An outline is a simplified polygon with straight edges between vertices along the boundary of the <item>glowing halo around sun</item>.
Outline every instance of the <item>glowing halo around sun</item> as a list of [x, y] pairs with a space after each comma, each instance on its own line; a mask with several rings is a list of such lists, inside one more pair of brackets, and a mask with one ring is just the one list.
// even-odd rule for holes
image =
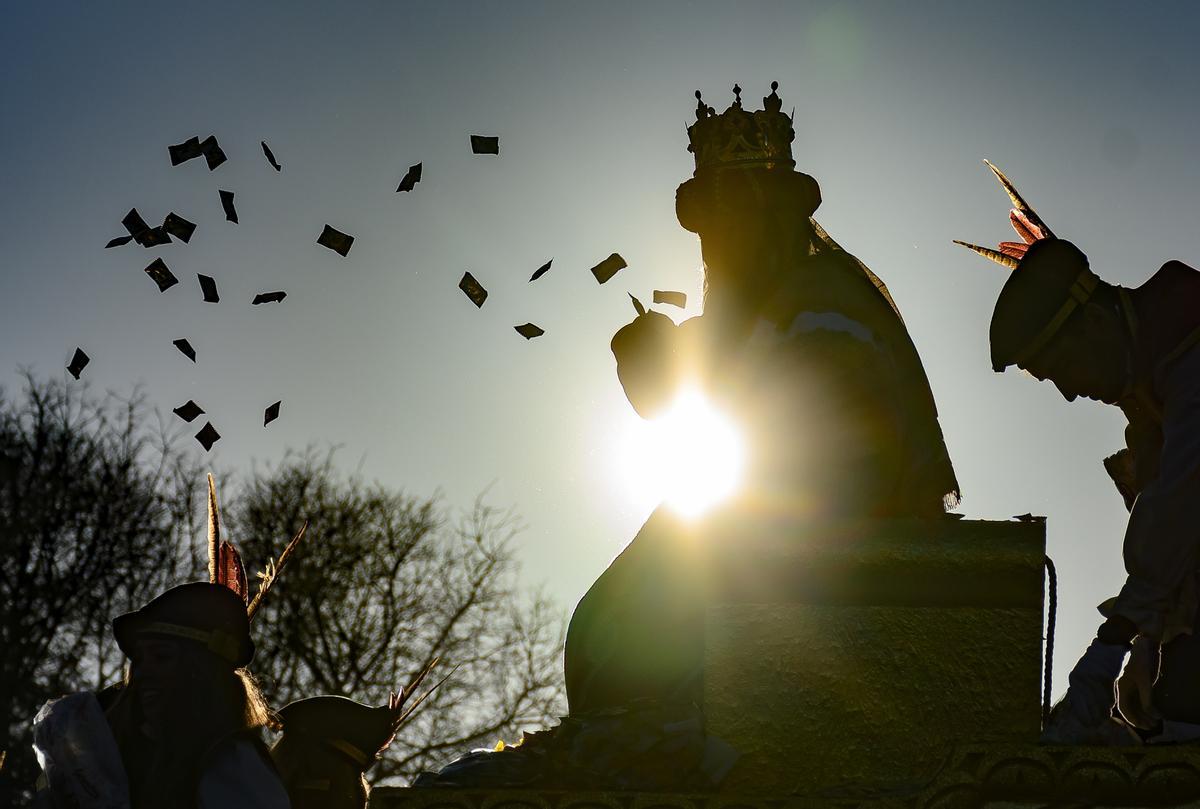
[[742, 480], [745, 457], [744, 443], [737, 427], [730, 418], [716, 409], [700, 391], [685, 388], [662, 415], [648, 421], [637, 419], [618, 444], [618, 473], [637, 498], [663, 502], [683, 517], [693, 520], [734, 494]]

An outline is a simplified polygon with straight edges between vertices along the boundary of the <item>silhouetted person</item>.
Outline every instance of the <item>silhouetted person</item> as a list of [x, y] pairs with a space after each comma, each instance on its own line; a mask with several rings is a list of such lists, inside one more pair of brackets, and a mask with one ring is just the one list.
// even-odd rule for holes
[[[729, 508], [748, 517], [790, 526], [831, 520], [941, 515], [958, 497], [958, 486], [944, 443], [933, 398], [919, 356], [881, 280], [840, 247], [810, 218], [822, 199], [816, 180], [793, 169], [790, 144], [795, 134], [773, 85], [761, 111], [744, 112], [739, 99], [721, 116], [700, 102], [689, 135], [696, 162], [695, 176], [677, 189], [676, 210], [681, 225], [700, 236], [705, 268], [705, 313], [677, 327], [664, 315], [648, 311], [619, 331], [612, 340], [618, 375], [631, 404], [642, 417], [654, 417], [686, 387], [697, 387], [720, 409], [740, 422], [747, 441], [747, 472], [742, 492]], [[689, 528], [660, 508], [581, 600], [571, 619], [565, 649], [566, 688], [572, 717], [645, 701], [699, 704], [704, 610], [707, 598], [705, 550], [689, 537]]]
[[[110, 783], [126, 782], [130, 809], [197, 806], [207, 809], [286, 809], [290, 803], [259, 734], [269, 712], [247, 668], [254, 654], [245, 601], [225, 585], [198, 581], [172, 588], [134, 612], [117, 617], [113, 623], [114, 638], [130, 661], [124, 684], [101, 693], [101, 706], [112, 734], [92, 734], [99, 746], [115, 744], [118, 759], [108, 755], [105, 761], [118, 761], [125, 774], [99, 772], [96, 777]], [[72, 760], [63, 760], [57, 775], [51, 766], [48, 789], [39, 795], [45, 806], [71, 805], [68, 799], [60, 803], [58, 793], [70, 793], [78, 788], [73, 776], [96, 780]], [[53, 756], [57, 732], [43, 734]], [[93, 760], [98, 761], [108, 750], [100, 750]], [[56, 731], [71, 731], [59, 722]]]
[[318, 696], [292, 702], [279, 711], [283, 734], [271, 749], [271, 754], [287, 789], [293, 809], [365, 809], [370, 789], [364, 775], [391, 741], [396, 731], [400, 710], [390, 705], [373, 707], [340, 696]]
[[[991, 361], [996, 372], [1015, 364], [1039, 379], [1051, 381], [1069, 402], [1080, 395], [1120, 407], [1128, 420], [1125, 449], [1105, 462], [1131, 510], [1123, 547], [1127, 578], [1118, 596], [1100, 607], [1106, 618], [1096, 637], [1070, 674], [1068, 693], [1048, 723], [1043, 740], [1054, 743], [1106, 743], [1115, 739], [1110, 714], [1114, 704], [1114, 685], [1129, 650], [1135, 651], [1121, 681], [1120, 710], [1130, 723], [1149, 730], [1159, 719], [1200, 724], [1200, 646], [1194, 636], [1197, 613], [1197, 546], [1200, 541], [1200, 272], [1176, 261], [1166, 263], [1138, 289], [1127, 289], [1106, 283], [1091, 272], [1086, 256], [1069, 242], [1045, 237], [1035, 224], [1028, 248], [1008, 252], [1020, 261], [1000, 293], [991, 322]], [[1163, 665], [1157, 683], [1160, 643]]]

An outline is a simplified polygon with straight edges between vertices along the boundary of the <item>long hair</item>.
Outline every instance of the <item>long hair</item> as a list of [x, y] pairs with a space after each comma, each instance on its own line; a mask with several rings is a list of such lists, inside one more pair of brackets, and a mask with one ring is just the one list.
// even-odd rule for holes
[[167, 806], [193, 806], [205, 758], [217, 743], [237, 733], [257, 730], [268, 724], [271, 713], [253, 676], [244, 668], [233, 669], [224, 661], [191, 641], [177, 641], [180, 652], [180, 664], [186, 673], [186, 684], [170, 697], [170, 716], [160, 738], [150, 740], [143, 729], [146, 724], [136, 693], [136, 687], [127, 665], [122, 692], [107, 712], [129, 778], [132, 809]]

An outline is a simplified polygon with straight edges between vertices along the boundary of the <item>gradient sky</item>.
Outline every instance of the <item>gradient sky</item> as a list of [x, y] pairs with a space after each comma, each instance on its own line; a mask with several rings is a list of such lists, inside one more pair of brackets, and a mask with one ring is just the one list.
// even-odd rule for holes
[[[721, 110], [739, 81], [751, 109], [778, 79], [785, 109], [796, 108], [794, 158], [823, 188], [819, 222], [887, 281], [924, 359], [970, 517], [1002, 519], [1024, 512], [1044, 514], [1060, 578], [1056, 692], [1099, 621], [1093, 606], [1120, 588], [1124, 508], [1099, 461], [1122, 445], [1120, 412], [1091, 402], [1065, 403], [1049, 384], [989, 370], [986, 326], [1004, 271], [950, 244], [955, 237], [987, 244], [1009, 237], [1006, 198], [980, 161], [987, 156], [1004, 169], [1059, 235], [1076, 241], [1106, 280], [1136, 287], [1166, 260], [1197, 261], [1199, 14], [1191, 3], [1011, 2], [573, 3], [67, 3], [46, 1], [5, 8], [0, 51], [0, 384], [17, 389], [20, 366], [57, 377], [78, 344], [94, 358], [83, 376], [95, 390], [142, 388], [164, 412], [192, 397], [208, 410], [223, 437], [210, 457], [226, 470], [278, 462], [286, 448], [340, 446], [339, 463], [385, 483], [466, 506], [480, 490], [524, 516], [520, 553], [527, 582], [543, 582], [569, 609], [654, 508], [653, 496], [623, 485], [613, 447], [636, 420], [617, 382], [607, 341], [633, 314], [626, 291], [647, 299], [654, 287], [688, 292], [686, 317], [699, 313], [700, 243], [674, 221], [674, 190], [693, 170], [685, 133], [698, 87]], [[199, 224], [191, 245], [102, 250], [133, 205], [154, 225], [171, 209]], [[166, 145], [216, 133], [230, 160], [211, 174], [200, 159], [172, 169]], [[314, 244], [325, 222], [357, 236], [347, 259]], [[141, 269], [160, 254], [182, 282], [162, 295]], [[587, 270], [615, 250], [631, 265], [601, 288]], [[492, 294], [479, 311], [455, 287], [469, 269]], [[500, 136], [500, 157], [471, 155], [470, 133]], [[393, 193], [408, 166], [421, 160], [425, 176], [412, 194]], [[235, 190], [241, 225], [224, 222], [216, 189]], [[216, 277], [222, 303], [202, 303], [196, 272]], [[251, 308], [258, 291], [287, 290], [283, 303]], [[532, 320], [547, 334], [527, 343], [511, 327]], [[187, 336], [200, 356], [193, 366], [170, 343]], [[282, 418], [264, 430], [262, 408], [282, 398]], [[265, 138], [284, 167], [276, 175], [258, 149]], [[550, 257], [554, 268], [534, 285], [526, 278]]]

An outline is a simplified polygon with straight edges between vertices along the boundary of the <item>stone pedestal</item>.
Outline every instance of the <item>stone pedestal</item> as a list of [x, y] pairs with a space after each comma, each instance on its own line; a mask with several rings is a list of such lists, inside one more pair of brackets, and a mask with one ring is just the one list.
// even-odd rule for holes
[[984, 522], [946, 519], [810, 527], [781, 524], [778, 536], [762, 525], [712, 524], [708, 546], [714, 558], [711, 602], [706, 615], [704, 706], [708, 730], [741, 751], [742, 757], [720, 789], [724, 792], [767, 795], [825, 794], [844, 785], [849, 794], [929, 783], [954, 747], [969, 743], [1035, 744], [1039, 733], [1042, 651], [1044, 524], [1040, 522]]
[[1181, 809], [1200, 809], [1200, 749], [1187, 745], [1137, 749], [1099, 748], [1062, 748], [994, 743], [962, 746], [947, 759], [932, 782], [913, 790], [834, 790], [832, 795], [785, 795], [697, 794], [513, 790], [473, 790], [382, 788], [371, 792], [370, 809], [1041, 809], [1047, 806], [1074, 807], [1151, 807]]
[[705, 706], [708, 729], [739, 749], [743, 755], [717, 794], [431, 789], [375, 789], [371, 809], [1035, 809], [1048, 805], [1200, 808], [1200, 748], [1059, 748], [1038, 746], [1041, 670], [1044, 524], [952, 520], [796, 528], [795, 522], [748, 521], [742, 517], [717, 518], [687, 541], [711, 560], [705, 650]]

